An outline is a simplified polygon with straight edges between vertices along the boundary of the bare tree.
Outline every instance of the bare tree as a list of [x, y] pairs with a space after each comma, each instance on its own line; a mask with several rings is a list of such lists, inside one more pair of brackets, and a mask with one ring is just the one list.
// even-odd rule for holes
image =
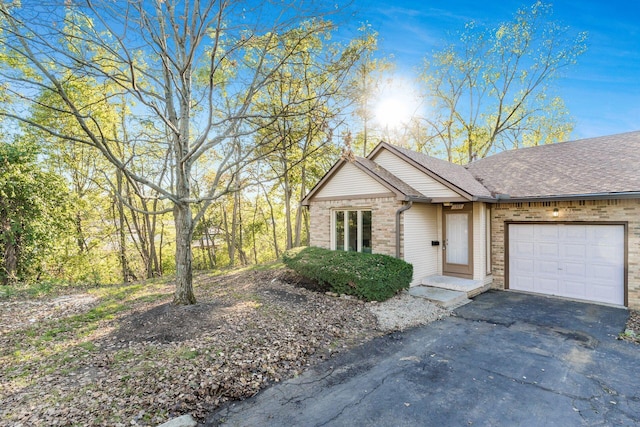
[[551, 95], [550, 85], [560, 74], [564, 68], [576, 62], [577, 57], [585, 51], [586, 34], [571, 35], [568, 29], [551, 20], [552, 13], [550, 5], [537, 2], [529, 8], [520, 9], [512, 21], [502, 23], [492, 30], [480, 29], [472, 22], [467, 25], [458, 42], [436, 53], [426, 62], [423, 77], [428, 86], [427, 97], [431, 99], [439, 116], [429, 122], [429, 136], [444, 146], [449, 161], [470, 162], [475, 157], [484, 157], [492, 150], [551, 142], [568, 136], [573, 127], [561, 98]]
[[[320, 17], [327, 14], [308, 2], [259, 2], [219, 0], [85, 1], [66, 0], [64, 8], [57, 4], [26, 4], [19, 6], [0, 3], [0, 47], [6, 60], [0, 66], [7, 96], [20, 101], [0, 107], [0, 115], [37, 127], [61, 139], [94, 147], [119, 170], [137, 194], [154, 194], [172, 204], [176, 233], [176, 284], [174, 304], [191, 304], [195, 302], [192, 284], [192, 256], [191, 243], [194, 227], [204, 214], [208, 204], [230, 191], [235, 179], [221, 179], [266, 154], [254, 143], [242, 144], [242, 153], [234, 153], [234, 140], [248, 139], [253, 132], [255, 95], [278, 75], [277, 71], [304, 45], [295, 41], [276, 49], [278, 37], [289, 32], [303, 40], [309, 32], [326, 30], [307, 25], [305, 31], [290, 32], [311, 16]], [[109, 91], [104, 96], [127, 100], [131, 112], [127, 126], [140, 127], [151, 121], [162, 133], [149, 134], [137, 144], [138, 150], [122, 160], [115, 148], [121, 144], [100, 117], [92, 115], [82, 98], [69, 93], [69, 82], [89, 77], [97, 82], [95, 89]], [[28, 115], [34, 101], [33, 93], [48, 92], [60, 102], [38, 106], [49, 109], [52, 115], [73, 119], [83, 131], [70, 133], [43, 125]], [[154, 151], [165, 150], [169, 171], [162, 182], [153, 181], [140, 172], [147, 160], [145, 145]], [[194, 172], [197, 168], [215, 170], [209, 187], [198, 193], [194, 191]], [[196, 213], [191, 210], [195, 202], [200, 208]]]

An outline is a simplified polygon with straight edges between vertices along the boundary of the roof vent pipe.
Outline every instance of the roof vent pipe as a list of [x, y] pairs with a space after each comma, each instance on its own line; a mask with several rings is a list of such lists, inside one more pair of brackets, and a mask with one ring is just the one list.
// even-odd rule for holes
[[400, 222], [401, 214], [411, 208], [413, 204], [413, 201], [409, 200], [407, 204], [399, 208], [396, 212], [396, 258], [400, 258], [401, 254], [400, 247], [401, 240], [400, 235], [401, 224]]

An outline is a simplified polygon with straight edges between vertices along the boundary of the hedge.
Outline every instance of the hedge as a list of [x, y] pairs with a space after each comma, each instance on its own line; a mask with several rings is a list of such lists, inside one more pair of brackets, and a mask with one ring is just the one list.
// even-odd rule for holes
[[383, 301], [391, 297], [401, 290], [409, 287], [413, 273], [413, 266], [405, 261], [386, 255], [339, 251], [335, 251], [314, 247], [303, 247], [289, 250], [283, 254], [283, 263], [302, 276], [330, 286], [333, 293], [352, 295], [366, 301]]

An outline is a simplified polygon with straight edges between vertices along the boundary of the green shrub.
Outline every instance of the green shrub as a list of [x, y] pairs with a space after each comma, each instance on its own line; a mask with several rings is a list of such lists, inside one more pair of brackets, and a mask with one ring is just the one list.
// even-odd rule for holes
[[283, 255], [283, 261], [287, 266], [306, 278], [315, 280], [322, 284], [328, 284], [333, 292], [355, 296], [366, 301], [383, 301], [391, 297], [401, 290], [409, 287], [413, 273], [413, 266], [405, 261], [387, 255], [352, 252], [335, 251], [313, 247], [305, 247], [291, 249]]

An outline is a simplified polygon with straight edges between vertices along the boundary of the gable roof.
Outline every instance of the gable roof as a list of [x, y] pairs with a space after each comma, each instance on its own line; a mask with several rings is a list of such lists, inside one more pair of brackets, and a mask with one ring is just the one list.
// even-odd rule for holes
[[369, 155], [368, 158], [373, 159], [381, 149], [386, 149], [397, 155], [417, 168], [457, 193], [467, 195], [469, 199], [488, 199], [492, 198], [491, 192], [475, 179], [473, 175], [463, 166], [429, 156], [425, 154], [390, 144], [383, 141], [379, 143]]
[[[399, 200], [411, 200], [428, 203], [432, 200], [375, 162], [375, 157], [381, 150], [386, 149], [435, 180], [469, 199], [490, 202], [508, 201], [615, 198], [628, 197], [640, 198], [640, 131], [505, 151], [463, 166], [383, 142], [379, 143], [367, 158], [355, 157], [352, 163], [394, 193]], [[340, 159], [302, 201], [303, 205], [309, 205], [310, 198], [347, 162]]]
[[621, 134], [546, 145], [507, 151], [476, 161], [466, 166], [467, 170], [495, 196], [513, 199], [550, 198], [593, 196], [639, 195], [640, 189], [640, 131]]
[[310, 200], [324, 185], [333, 176], [348, 162], [354, 165], [359, 169], [373, 178], [396, 195], [399, 200], [409, 200], [428, 203], [431, 200], [391, 173], [376, 163], [366, 158], [355, 156], [352, 162], [343, 159], [339, 160], [311, 190], [302, 201], [303, 206], [309, 205]]
[[431, 201], [427, 197], [388, 171], [378, 164], [366, 158], [356, 156], [355, 164], [360, 166], [368, 171], [377, 177], [379, 182], [388, 184], [385, 186], [394, 188], [408, 199], [416, 200], [419, 199], [424, 199], [424, 201]]

